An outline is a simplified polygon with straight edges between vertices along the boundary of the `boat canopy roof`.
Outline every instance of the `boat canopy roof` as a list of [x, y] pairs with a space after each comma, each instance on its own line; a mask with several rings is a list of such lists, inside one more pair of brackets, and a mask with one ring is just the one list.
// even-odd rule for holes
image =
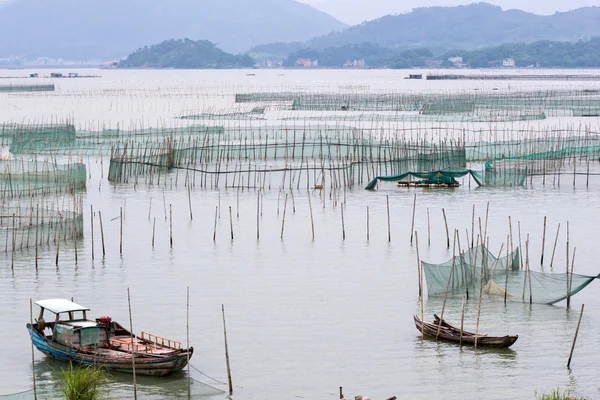
[[49, 299], [45, 300], [36, 301], [35, 304], [53, 313], [58, 314], [67, 312], [82, 311], [89, 311], [90, 309], [65, 299]]

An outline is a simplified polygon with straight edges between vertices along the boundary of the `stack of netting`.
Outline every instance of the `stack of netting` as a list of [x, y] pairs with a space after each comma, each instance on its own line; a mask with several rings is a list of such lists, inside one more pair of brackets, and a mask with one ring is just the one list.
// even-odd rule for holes
[[50, 194], [73, 193], [78, 190], [85, 190], [86, 186], [86, 165], [79, 163], [74, 163], [62, 165], [46, 161], [2, 160], [0, 160], [0, 191], [4, 197], [28, 197], [34, 195], [45, 195]]
[[507, 300], [549, 304], [553, 304], [567, 298], [567, 289], [570, 297], [576, 294], [600, 276], [591, 276], [576, 274], [565, 274], [546, 273], [519, 269], [519, 248], [506, 256], [497, 258], [484, 246], [477, 246], [445, 262], [437, 264], [422, 262], [423, 269], [429, 296], [444, 296], [447, 290], [449, 296], [462, 296], [468, 292], [470, 296], [479, 297], [480, 289], [486, 297], [504, 299], [505, 295]]

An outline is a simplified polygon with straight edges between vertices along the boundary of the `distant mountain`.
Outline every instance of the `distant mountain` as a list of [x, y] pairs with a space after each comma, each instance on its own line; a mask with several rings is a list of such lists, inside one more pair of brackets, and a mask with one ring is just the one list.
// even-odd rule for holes
[[[484, 3], [477, 3], [465, 6], [417, 8], [408, 13], [387, 16], [350, 27], [341, 31], [314, 38], [305, 42], [303, 48], [321, 49], [368, 42], [388, 47], [417, 48], [427, 48], [437, 53], [442, 53], [446, 50], [459, 48], [466, 49], [473, 49], [513, 42], [532, 42], [540, 40], [574, 41], [600, 35], [600, 7], [587, 7], [548, 16], [537, 15], [518, 10], [503, 11], [500, 7]], [[265, 45], [262, 50], [269, 49]]]
[[139, 68], [143, 67], [160, 68], [185, 68], [192, 69], [209, 68], [237, 68], [252, 67], [255, 61], [247, 55], [233, 55], [225, 52], [219, 49], [211, 42], [205, 40], [193, 41], [189, 39], [179, 40], [168, 40], [156, 45], [146, 46], [129, 55], [126, 59], [119, 63], [119, 67], [124, 68]]
[[345, 28], [344, 24], [332, 17], [307, 5], [290, 0], [70, 0], [14, 0], [7, 3], [0, 3], [0, 56], [12, 55], [59, 57], [67, 59], [89, 59], [122, 57], [149, 43], [156, 43], [173, 38], [207, 39], [228, 52], [242, 52], [258, 44], [279, 41], [304, 41], [310, 38]]

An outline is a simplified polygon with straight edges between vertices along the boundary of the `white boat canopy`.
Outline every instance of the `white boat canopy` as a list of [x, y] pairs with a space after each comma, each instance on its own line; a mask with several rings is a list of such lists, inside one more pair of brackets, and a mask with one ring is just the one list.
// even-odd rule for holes
[[90, 309], [65, 299], [49, 299], [45, 300], [36, 301], [35, 304], [53, 313], [57, 314], [69, 312], [80, 311], [89, 311]]

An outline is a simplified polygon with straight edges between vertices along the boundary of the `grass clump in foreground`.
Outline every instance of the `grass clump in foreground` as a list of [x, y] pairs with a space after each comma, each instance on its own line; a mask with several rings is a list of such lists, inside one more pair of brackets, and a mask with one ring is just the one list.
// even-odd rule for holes
[[92, 366], [82, 366], [78, 365], [74, 366], [71, 362], [68, 369], [61, 371], [63, 375], [62, 390], [66, 400], [101, 400], [103, 397], [101, 387], [106, 381], [106, 373], [100, 368]]
[[582, 397], [576, 397], [571, 394], [570, 390], [566, 389], [557, 388], [548, 393], [539, 393], [535, 390], [535, 396], [536, 400], [589, 400]]

